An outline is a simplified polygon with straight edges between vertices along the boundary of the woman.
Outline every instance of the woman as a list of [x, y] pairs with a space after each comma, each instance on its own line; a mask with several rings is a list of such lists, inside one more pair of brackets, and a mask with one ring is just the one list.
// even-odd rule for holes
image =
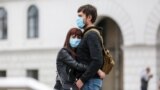
[[[74, 83], [76, 81], [76, 77], [74, 73], [74, 70], [76, 70], [84, 72], [86, 70], [87, 66], [83, 64], [77, 62], [76, 60], [76, 56], [77, 56], [75, 52], [76, 50], [76, 48], [79, 44], [81, 40], [82, 36], [82, 31], [77, 28], [71, 28], [68, 33], [66, 37], [66, 39], [63, 47], [59, 52], [57, 58], [57, 64], [56, 62], [57, 67], [58, 77], [57, 77], [60, 82], [62, 86], [62, 90], [78, 90], [78, 89]], [[98, 72], [101, 77], [104, 78], [105, 75], [104, 74], [100, 69]]]

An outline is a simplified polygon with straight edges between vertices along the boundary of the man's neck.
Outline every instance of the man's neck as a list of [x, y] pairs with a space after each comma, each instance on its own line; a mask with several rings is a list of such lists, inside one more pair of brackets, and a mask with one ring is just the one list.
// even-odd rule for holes
[[87, 25], [84, 29], [86, 29], [90, 27], [93, 27], [94, 25], [95, 24], [91, 24]]

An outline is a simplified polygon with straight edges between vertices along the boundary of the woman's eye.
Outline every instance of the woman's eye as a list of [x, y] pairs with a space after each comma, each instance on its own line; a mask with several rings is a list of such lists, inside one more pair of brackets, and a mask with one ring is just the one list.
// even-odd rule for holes
[[76, 37], [80, 39], [81, 39], [81, 36]]
[[72, 38], [75, 38], [75, 35], [71, 35]]

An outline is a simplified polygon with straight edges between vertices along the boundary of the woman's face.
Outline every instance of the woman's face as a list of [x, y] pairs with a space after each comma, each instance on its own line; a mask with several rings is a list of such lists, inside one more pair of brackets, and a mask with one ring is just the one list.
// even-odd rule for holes
[[71, 47], [74, 48], [76, 48], [79, 44], [81, 42], [81, 38], [83, 37], [76, 35], [71, 35], [70, 38], [69, 42]]

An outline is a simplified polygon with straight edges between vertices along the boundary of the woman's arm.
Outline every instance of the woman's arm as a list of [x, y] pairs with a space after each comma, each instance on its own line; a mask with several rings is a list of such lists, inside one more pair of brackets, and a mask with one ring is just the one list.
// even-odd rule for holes
[[[87, 65], [85, 65], [81, 63], [78, 62], [74, 59], [73, 58], [66, 50], [62, 50], [60, 54], [64, 57], [62, 57], [63, 62], [67, 64], [69, 66], [77, 70], [81, 71], [85, 71], [87, 69]], [[100, 69], [97, 71], [97, 73], [100, 77], [102, 79], [107, 75]]]
[[62, 57], [61, 58], [62, 61], [69, 66], [79, 71], [85, 71], [87, 68], [87, 66], [81, 63], [79, 63], [74, 59], [73, 58], [68, 52], [67, 50], [63, 49], [62, 49], [60, 54], [61, 54]]

